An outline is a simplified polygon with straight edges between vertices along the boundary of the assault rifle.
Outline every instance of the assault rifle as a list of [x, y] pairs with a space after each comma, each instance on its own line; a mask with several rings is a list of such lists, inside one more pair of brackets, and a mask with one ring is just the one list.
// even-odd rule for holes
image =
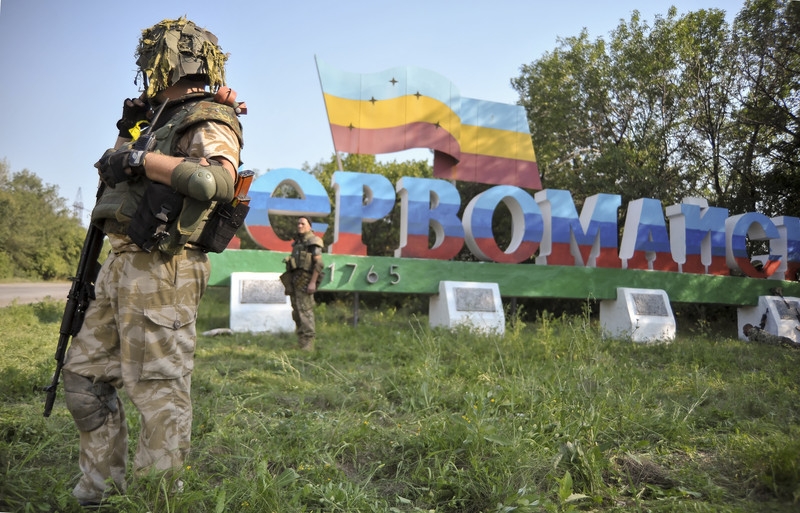
[[[82, 325], [90, 302], [95, 299], [95, 282], [101, 266], [98, 260], [102, 248], [105, 235], [103, 231], [91, 222], [83, 244], [76, 275], [71, 278], [72, 283], [65, 308], [59, 332], [59, 339], [55, 355], [56, 368], [50, 385], [43, 387], [46, 397], [44, 411], [44, 417], [49, 417], [55, 402], [57, 389], [64, 362], [65, 354], [71, 338], [78, 334]], [[144, 133], [134, 143], [133, 150], [151, 151], [156, 143], [152, 128], [166, 105], [165, 100]], [[101, 181], [98, 188], [96, 197], [98, 201], [106, 188], [105, 184]]]
[[[56, 393], [67, 347], [71, 338], [77, 334], [81, 327], [88, 307], [91, 301], [95, 299], [94, 284], [100, 268], [99, 257], [105, 235], [102, 230], [93, 224], [90, 224], [83, 246], [76, 274], [73, 278], [61, 324], [58, 344], [55, 355], [55, 359], [57, 363], [51, 384], [42, 389], [46, 394], [44, 417], [50, 416], [56, 397]], [[105, 186], [102, 182], [98, 188], [98, 199], [103, 191]]]

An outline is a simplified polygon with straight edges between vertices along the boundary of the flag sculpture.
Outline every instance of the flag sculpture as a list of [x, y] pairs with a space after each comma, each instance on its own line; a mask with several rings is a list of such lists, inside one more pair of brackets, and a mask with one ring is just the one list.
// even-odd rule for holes
[[361, 74], [340, 71], [317, 59], [317, 67], [336, 152], [360, 154], [374, 154], [390, 153], [415, 148], [428, 148], [434, 150], [434, 177], [497, 185], [510, 185], [537, 190], [542, 188], [525, 110], [520, 106], [461, 97], [455, 85], [439, 74], [415, 67], [398, 67], [375, 73]]

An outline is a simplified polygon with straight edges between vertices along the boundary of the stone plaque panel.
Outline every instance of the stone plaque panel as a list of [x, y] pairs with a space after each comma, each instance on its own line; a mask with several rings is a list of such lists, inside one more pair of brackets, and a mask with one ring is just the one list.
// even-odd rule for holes
[[798, 320], [798, 315], [800, 315], [800, 303], [793, 301], [788, 301], [774, 300], [773, 303], [775, 310], [781, 320]]
[[640, 315], [657, 316], [667, 317], [670, 316], [662, 295], [650, 294], [632, 293], [631, 297], [633, 301], [636, 314]]
[[485, 288], [474, 288], [456, 287], [454, 289], [456, 301], [456, 310], [470, 312], [495, 312], [494, 296], [492, 290]]
[[246, 279], [241, 281], [241, 291], [240, 302], [244, 304], [256, 303], [259, 304], [282, 304], [286, 302], [285, 289], [279, 280], [248, 280]]

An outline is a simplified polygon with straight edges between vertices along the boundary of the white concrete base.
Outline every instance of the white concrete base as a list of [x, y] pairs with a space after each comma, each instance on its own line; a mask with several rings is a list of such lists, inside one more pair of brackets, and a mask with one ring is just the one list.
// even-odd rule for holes
[[800, 306], [800, 301], [797, 297], [765, 296], [759, 296], [758, 305], [750, 307], [738, 307], [737, 312], [738, 336], [742, 341], [747, 339], [743, 332], [743, 326], [747, 323], [759, 328], [763, 318], [766, 314], [764, 330], [771, 334], [791, 338], [795, 343], [800, 343], [800, 333], [798, 329], [800, 322], [798, 318]]
[[287, 332], [294, 332], [295, 326], [293, 319], [290, 298], [285, 295], [283, 286], [279, 279], [280, 273], [233, 272], [231, 276], [230, 319], [230, 329], [234, 332], [268, 332], [272, 333]]
[[429, 323], [431, 327], [446, 327], [451, 329], [460, 326], [465, 326], [478, 332], [487, 334], [492, 333], [503, 335], [505, 330], [505, 318], [498, 283], [439, 281], [439, 294], [431, 297], [429, 304]]
[[671, 341], [675, 339], [676, 326], [674, 317], [668, 297], [664, 290], [624, 288], [620, 287], [617, 291], [617, 300], [601, 300], [600, 305], [600, 322], [605, 332], [613, 339], [629, 338], [633, 341], [642, 343]]

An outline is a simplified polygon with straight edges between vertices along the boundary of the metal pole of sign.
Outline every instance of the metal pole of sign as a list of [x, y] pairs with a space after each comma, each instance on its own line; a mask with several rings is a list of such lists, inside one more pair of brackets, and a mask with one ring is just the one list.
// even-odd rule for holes
[[358, 292], [354, 293], [353, 317], [353, 328], [357, 327], [358, 323], [359, 309], [359, 296]]
[[517, 306], [517, 300], [516, 296], [511, 298], [510, 311], [509, 313], [514, 324], [516, 322]]

